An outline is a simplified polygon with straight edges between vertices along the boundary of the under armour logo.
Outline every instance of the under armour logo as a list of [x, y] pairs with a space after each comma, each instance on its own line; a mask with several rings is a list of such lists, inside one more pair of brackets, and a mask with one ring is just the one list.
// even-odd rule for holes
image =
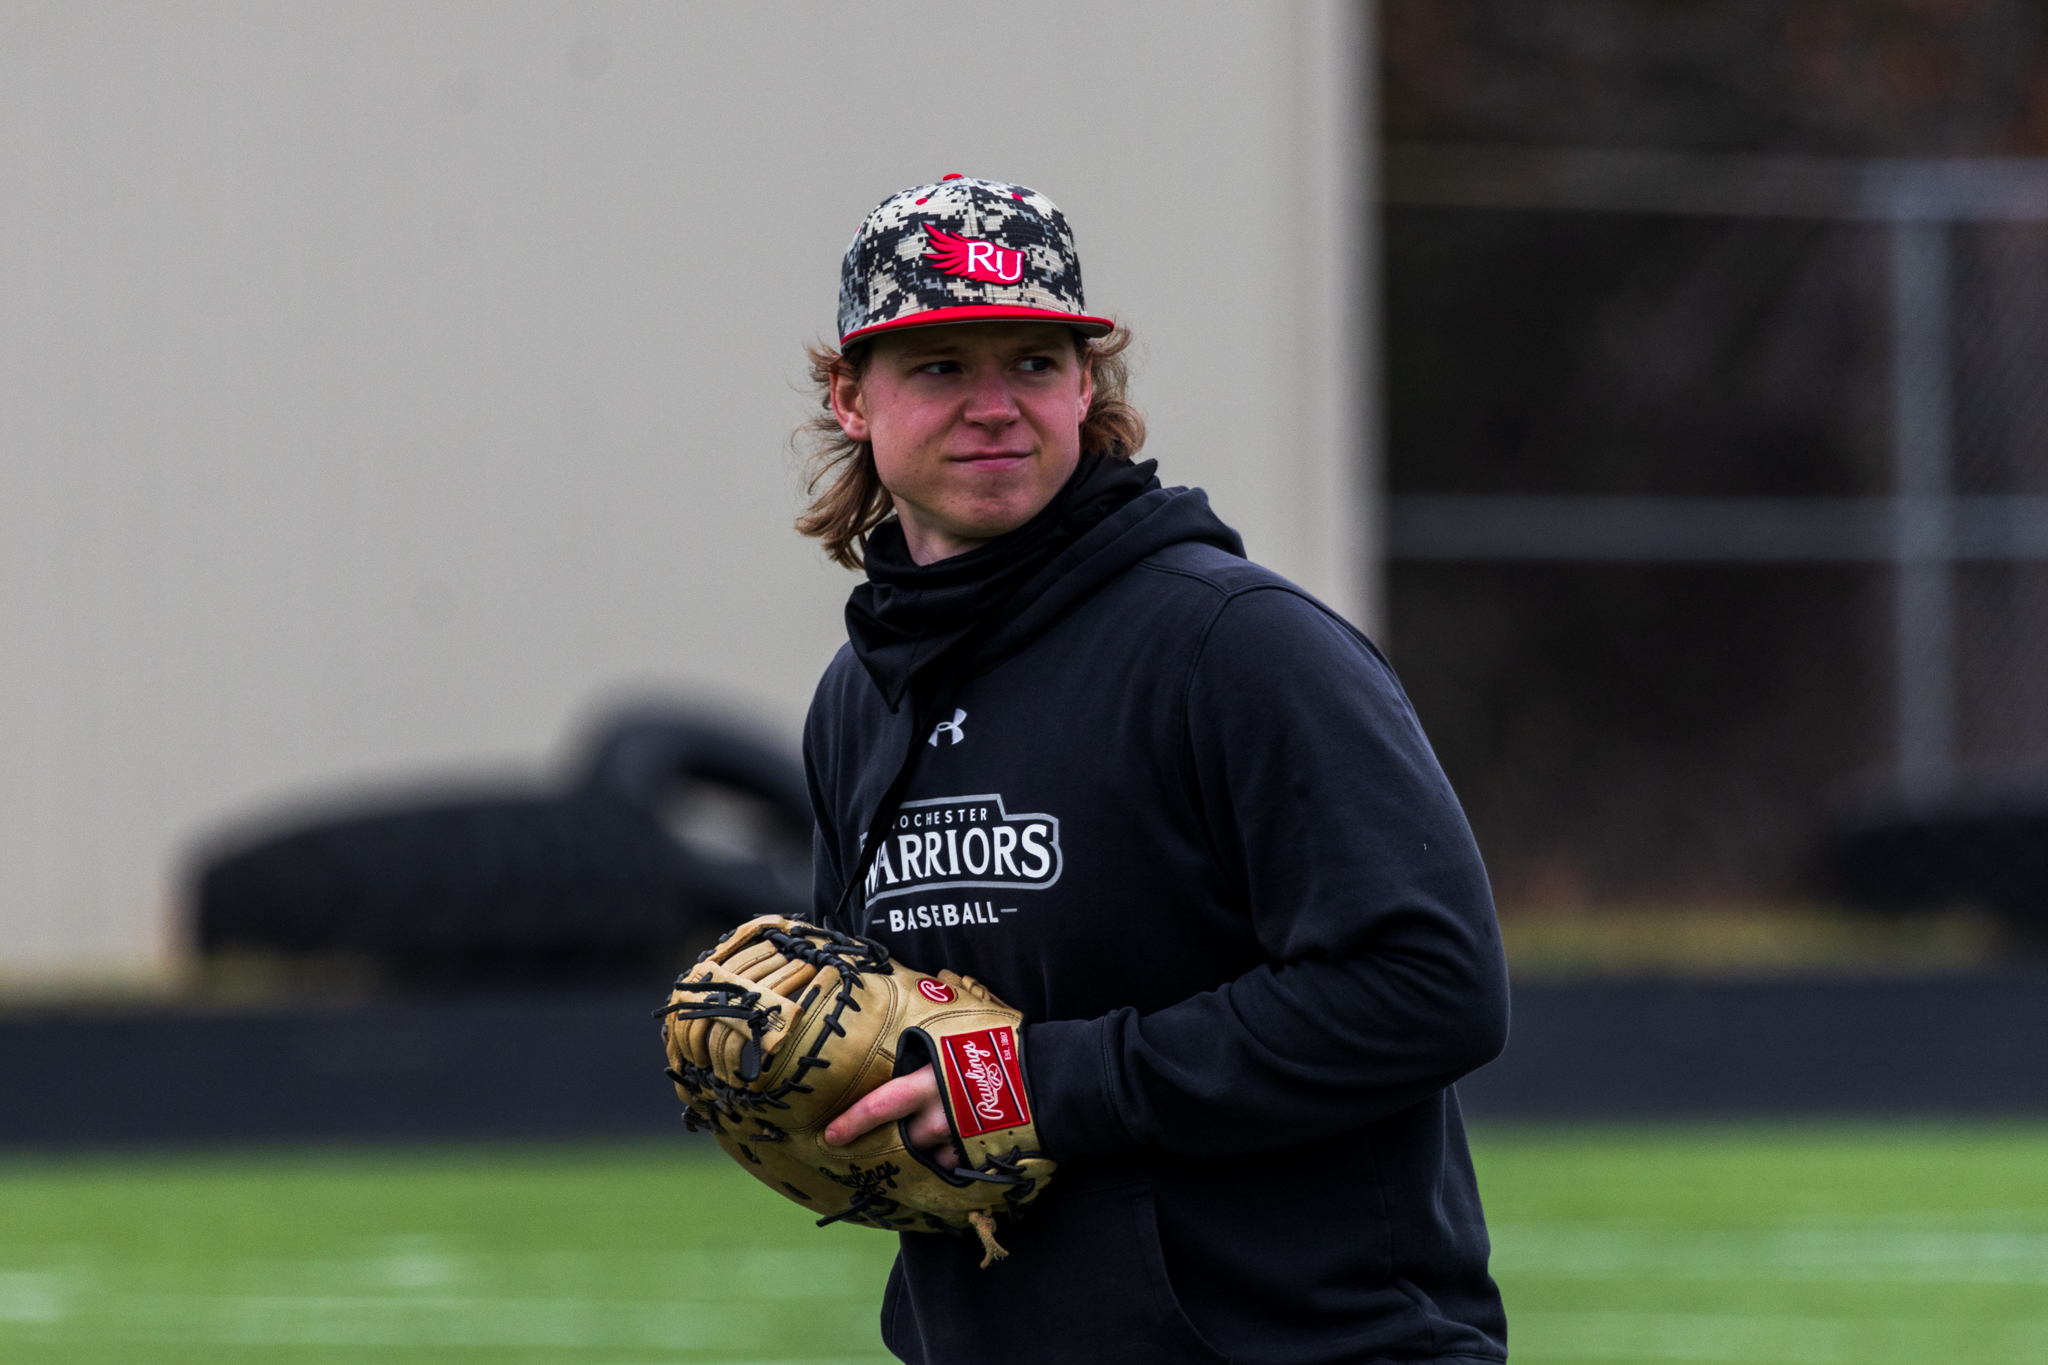
[[968, 714], [964, 709], [956, 708], [952, 721], [942, 722], [936, 725], [928, 741], [931, 746], [937, 747], [941, 732], [951, 732], [951, 744], [957, 745], [964, 740], [964, 731], [961, 726]]

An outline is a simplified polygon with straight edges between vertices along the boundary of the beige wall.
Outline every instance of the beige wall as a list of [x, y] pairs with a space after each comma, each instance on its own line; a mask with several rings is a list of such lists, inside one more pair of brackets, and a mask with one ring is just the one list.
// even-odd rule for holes
[[539, 770], [598, 699], [627, 692], [692, 690], [725, 698], [793, 736], [817, 674], [837, 644], [847, 578], [787, 529], [798, 499], [785, 437], [800, 416], [798, 344], [831, 328], [839, 254], [863, 213], [889, 191], [954, 170], [1029, 182], [1062, 204], [1079, 234], [1092, 306], [1127, 319], [1143, 339], [1138, 389], [1165, 479], [1205, 486], [1257, 556], [1361, 615], [1369, 598], [1356, 318], [1341, 296], [1356, 283], [1363, 15], [1339, 3], [737, 4], [683, 3], [103, 3], [0, 3], [0, 975], [162, 960], [178, 857], [193, 838], [276, 800], [424, 774]]

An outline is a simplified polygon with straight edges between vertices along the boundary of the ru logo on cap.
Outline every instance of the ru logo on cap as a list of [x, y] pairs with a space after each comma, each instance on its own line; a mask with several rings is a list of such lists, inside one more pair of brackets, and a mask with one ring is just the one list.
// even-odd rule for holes
[[1025, 252], [993, 243], [963, 237], [934, 226], [926, 226], [927, 241], [931, 248], [923, 257], [943, 273], [989, 283], [1016, 284], [1022, 279]]

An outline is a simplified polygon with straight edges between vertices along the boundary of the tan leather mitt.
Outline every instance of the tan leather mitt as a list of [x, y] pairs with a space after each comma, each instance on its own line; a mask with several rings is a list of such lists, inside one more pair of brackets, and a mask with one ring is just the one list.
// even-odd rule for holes
[[[1039, 1150], [1022, 1063], [1022, 1016], [974, 980], [948, 972], [928, 976], [892, 961], [885, 945], [772, 915], [741, 924], [679, 979], [661, 1015], [669, 1068], [692, 1131], [708, 1126], [723, 1149], [769, 1187], [819, 1214], [818, 1225], [845, 1221], [893, 1231], [976, 1231], [984, 1247], [983, 1267], [1005, 1254], [995, 1240], [997, 1216], [1012, 1217], [1044, 1188], [1055, 1166]], [[906, 1141], [907, 1122], [882, 1126], [839, 1148], [822, 1135], [827, 1122], [888, 1080], [929, 1064], [938, 1072], [959, 1166], [949, 1173]]]

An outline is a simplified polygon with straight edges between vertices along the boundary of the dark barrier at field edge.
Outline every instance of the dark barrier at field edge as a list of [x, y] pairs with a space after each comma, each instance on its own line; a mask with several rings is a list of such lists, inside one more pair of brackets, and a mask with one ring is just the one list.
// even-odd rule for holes
[[1516, 985], [1510, 1046], [1502, 1058], [1459, 1084], [1465, 1112], [1479, 1118], [1627, 1119], [1804, 1116], [1986, 1116], [2048, 1113], [2048, 973], [2015, 972], [2007, 974], [1883, 979], [1822, 978], [1747, 982], [1650, 981], [1542, 982]]
[[49, 1017], [0, 1021], [0, 1142], [17, 1146], [187, 1144], [230, 1142], [469, 1140], [681, 1135], [680, 1107], [665, 1077], [654, 1009], [659, 991], [565, 996], [507, 997], [285, 1013], [200, 1014], [156, 1013], [91, 1018]]
[[[680, 1135], [679, 1107], [662, 1075], [652, 999], [639, 992], [388, 1004], [345, 1010], [224, 1014], [138, 1012], [114, 1017], [42, 1016], [0, 1020], [0, 1145], [36, 1147], [319, 1141], [401, 1141]], [[1635, 981], [1522, 983], [1516, 987], [1513, 1038], [1505, 1057], [1460, 1083], [1465, 1112], [1479, 1119], [1630, 1119], [1798, 1116], [2048, 1114], [2048, 974], [1942, 978], [1724, 983]]]

